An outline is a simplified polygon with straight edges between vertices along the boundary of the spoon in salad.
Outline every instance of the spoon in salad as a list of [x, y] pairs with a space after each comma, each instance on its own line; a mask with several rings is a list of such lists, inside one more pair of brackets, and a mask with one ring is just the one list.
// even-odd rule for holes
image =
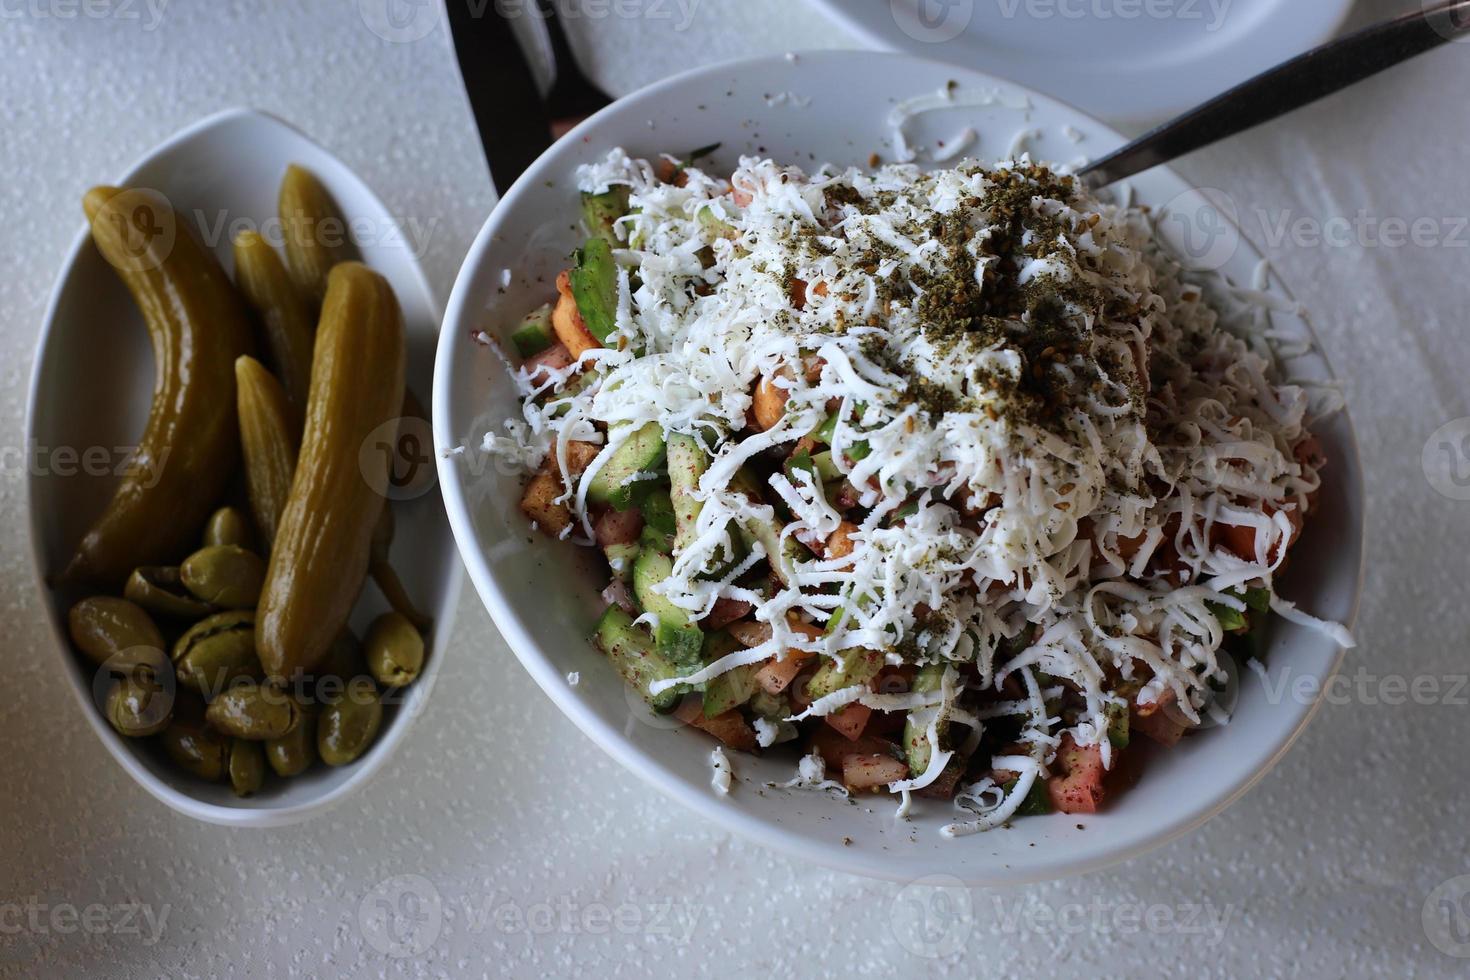
[[1470, 0], [1451, 0], [1380, 23], [1320, 46], [1266, 71], [1089, 164], [1079, 174], [1090, 189], [1099, 189], [1271, 120], [1460, 37], [1470, 36]]

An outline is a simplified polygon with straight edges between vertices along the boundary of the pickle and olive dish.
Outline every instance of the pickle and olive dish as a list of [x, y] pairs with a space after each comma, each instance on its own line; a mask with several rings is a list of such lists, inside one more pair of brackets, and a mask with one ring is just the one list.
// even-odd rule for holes
[[1005, 81], [905, 56], [830, 51], [691, 73], [606, 110], [557, 145], [509, 191], [470, 252], [447, 314], [434, 395], [445, 500], [473, 582], [520, 660], [569, 718], [633, 771], [714, 821], [791, 853], [849, 870], [906, 881], [930, 873], [995, 884], [1073, 874], [1157, 846], [1219, 811], [1269, 768], [1311, 715], [1311, 705], [1272, 699], [1281, 672], [1328, 677], [1351, 640], [1361, 549], [1360, 473], [1341, 397], [1297, 307], [1243, 240], [1197, 256], [1180, 237], [1200, 196], [1162, 168], [1100, 196], [1076, 178], [1078, 148], [1104, 150], [1119, 137], [1080, 113]]
[[[167, 196], [143, 182], [93, 188], [82, 197], [90, 240], [102, 270], [121, 284], [153, 351], [153, 395], [126, 462], [93, 508], [64, 511], [72, 535], [51, 534], [44, 577], [57, 605], [78, 679], [98, 717], [118, 740], [103, 741], [148, 790], [184, 812], [225, 823], [283, 823], [309, 815], [363, 782], [354, 773], [387, 733], [403, 726], [428, 694], [421, 681], [435, 672], [448, 576], [424, 566], [424, 551], [445, 539], [425, 531], [435, 499], [397, 494], [399, 433], [428, 431], [428, 417], [409, 387], [409, 332], [394, 285], [366, 261], [384, 262], [402, 288], [401, 258], [368, 241], [360, 252], [338, 203], [312, 168], [282, 161], [269, 169], [251, 160], [255, 180], [271, 179], [274, 193], [220, 233], [210, 228], [188, 186]], [[319, 167], [325, 154], [272, 119], [240, 111], [214, 118], [158, 152], [164, 161], [193, 135], [233, 139], [248, 134], [298, 146]], [[219, 213], [241, 214], [241, 200], [261, 201], [246, 188], [224, 186]], [[112, 392], [124, 417], [141, 392]], [[396, 532], [406, 513], [415, 537], [395, 548]], [[426, 309], [410, 282], [409, 305], [420, 324]], [[334, 171], [334, 181], [362, 208], [357, 188]]]

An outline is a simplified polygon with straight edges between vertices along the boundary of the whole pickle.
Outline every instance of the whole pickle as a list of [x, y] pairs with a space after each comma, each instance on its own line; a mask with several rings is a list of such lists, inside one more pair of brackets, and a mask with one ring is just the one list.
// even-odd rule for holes
[[364, 447], [397, 417], [403, 402], [406, 344], [401, 312], [387, 280], [355, 261], [332, 269], [318, 332], [303, 444], [285, 510], [277, 529], [259, 609], [257, 648], [268, 677], [285, 680], [298, 670], [312, 671], [346, 622], [367, 574], [372, 537], [385, 504], [384, 487], [370, 480], [362, 462]]
[[[63, 584], [93, 583], [119, 589], [134, 567], [170, 562], [193, 544], [231, 476], [239, 450], [235, 400], [221, 395], [232, 389], [234, 359], [251, 351], [251, 330], [242, 305], [219, 263], [196, 239], [161, 194], [99, 186], [88, 192], [83, 201], [95, 244], [123, 280], [138, 305], [153, 342], [157, 376], [149, 418], [130, 467], [107, 508], [84, 537], [61, 578]], [[146, 229], [142, 243], [135, 239], [140, 228]]]
[[330, 269], [351, 256], [352, 251], [347, 240], [347, 227], [329, 193], [313, 174], [298, 165], [290, 165], [284, 177], [279, 191], [278, 210], [283, 229], [287, 271], [298, 288], [314, 303], [321, 303], [327, 290]]
[[275, 250], [258, 232], [244, 231], [234, 240], [234, 253], [236, 282], [248, 302], [255, 310], [264, 329], [264, 337], [276, 375], [280, 380], [298, 422], [304, 414], [310, 381], [315, 326], [311, 304], [290, 277]]

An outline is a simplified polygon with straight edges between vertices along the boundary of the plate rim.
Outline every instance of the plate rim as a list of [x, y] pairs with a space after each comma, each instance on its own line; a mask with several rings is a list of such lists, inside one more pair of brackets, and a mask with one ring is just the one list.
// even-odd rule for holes
[[[989, 74], [961, 60], [947, 61], [938, 55], [958, 42], [958, 38], [942, 43], [927, 43], [908, 37], [894, 19], [892, 35], [876, 30], [867, 15], [853, 13], [854, 0], [807, 0], [820, 13], [875, 50], [902, 53]], [[1106, 122], [1109, 128], [1146, 126], [1166, 120], [1228, 90], [1230, 86], [1248, 80], [1240, 77], [1236, 82], [1181, 98], [1162, 99], [1144, 105], [1134, 98], [1132, 106], [1111, 111], [1087, 111], [1087, 115]], [[1326, 42], [1336, 35], [1351, 16], [1357, 0], [1313, 0], [1319, 4], [1335, 4], [1326, 8], [1320, 6], [1309, 13], [1321, 15], [1318, 30], [1295, 32], [1302, 42], [1298, 54]], [[1150, 66], [1146, 72], [1135, 73], [1134, 77], [1161, 81], [1160, 74], [1177, 83], [1178, 71]], [[1300, 10], [1302, 5], [1283, 0], [1268, 11], [1267, 23], [1280, 17], [1277, 11]], [[1027, 82], [1011, 82], [1070, 105], [1069, 96], [1042, 92]], [[1231, 51], [1238, 47], [1238, 43], [1212, 51], [1211, 60], [1227, 61]], [[856, 0], [857, 3], [881, 3], [892, 11], [895, 0]], [[960, 57], [974, 53], [967, 47], [953, 48]], [[1159, 90], [1166, 90], [1166, 86], [1153, 86]]]

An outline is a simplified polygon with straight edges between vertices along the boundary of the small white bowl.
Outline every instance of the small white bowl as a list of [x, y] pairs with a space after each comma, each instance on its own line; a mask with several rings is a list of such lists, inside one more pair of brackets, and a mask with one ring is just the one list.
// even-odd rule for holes
[[[110, 471], [143, 430], [151, 398], [155, 363], [146, 331], [132, 298], [82, 228], [51, 294], [31, 381], [27, 422], [29, 475], [27, 485], [33, 567], [51, 617], [61, 667], [69, 677], [82, 713], [112, 756], [148, 792], [178, 812], [217, 824], [263, 827], [290, 824], [318, 814], [366, 784], [380, 770], [428, 701], [445, 652], [463, 578], [436, 491], [396, 504], [397, 532], [392, 552], [394, 565], [412, 596], [435, 622], [425, 671], [398, 705], [389, 708], [378, 740], [362, 759], [338, 770], [320, 765], [291, 780], [271, 779], [258, 795], [239, 800], [225, 784], [208, 784], [182, 773], [145, 741], [122, 738], [105, 722], [94, 701], [92, 669], [70, 648], [64, 603], [45, 583], [64, 566], [86, 529], [110, 499], [116, 480]], [[409, 344], [408, 385], [421, 395], [428, 391], [440, 311], [407, 240], [382, 202], [339, 160], [286, 123], [256, 111], [236, 109], [206, 118], [159, 145], [114, 183], [161, 191], [230, 270], [233, 233], [254, 227], [271, 240], [280, 181], [289, 163], [300, 163], [320, 179], [341, 207], [363, 260], [390, 281], [403, 308]], [[352, 616], [358, 632], [386, 606], [370, 584]], [[84, 468], [65, 449], [81, 453], [93, 446], [95, 463]], [[77, 218], [81, 217], [82, 186], [77, 188]]]
[[[522, 480], [473, 451], [486, 431], [519, 414], [515, 388], [502, 358], [471, 338], [480, 329], [502, 337], [523, 313], [553, 297], [553, 279], [579, 238], [575, 169], [620, 145], [635, 155], [650, 156], [723, 142], [710, 168], [727, 173], [743, 153], [794, 163], [866, 164], [874, 151], [893, 160], [892, 132], [885, 120], [897, 99], [943, 91], [952, 78], [961, 94], [994, 93], [986, 105], [955, 106], [914, 121], [908, 131], [914, 145], [935, 148], [972, 125], [980, 134], [973, 155], [1003, 157], [1023, 132], [1036, 155], [1065, 162], [1117, 146], [1121, 137], [1077, 110], [999, 79], [908, 56], [865, 52], [823, 52], [710, 67], [659, 83], [610, 106], [557, 143], [505, 195], [471, 248], [450, 299], [435, 372], [434, 423], [446, 507], [472, 582], [522, 664], [572, 721], [605, 750], [656, 787], [727, 828], [784, 851], [843, 870], [905, 882], [933, 875], [974, 884], [1016, 883], [1081, 873], [1142, 853], [1192, 829], [1236, 799], [1277, 761], [1310, 718], [1317, 701], [1272, 698], [1247, 670], [1232, 724], [1191, 738], [1175, 752], [1152, 754], [1137, 785], [1118, 795], [1106, 812], [1084, 818], [1062, 815], [1017, 820], [1012, 828], [953, 841], [937, 831], [956, 816], [948, 802], [915, 800], [912, 822], [896, 820], [888, 798], [864, 798], [855, 806], [815, 794], [766, 787], [793, 776], [793, 760], [730, 753], [737, 780], [727, 798], [711, 790], [710, 739], [640, 710], [611, 666], [588, 642], [605, 582], [599, 555], [532, 533], [517, 508]], [[1355, 616], [1362, 572], [1362, 491], [1355, 440], [1345, 412], [1318, 428], [1332, 462], [1320, 512], [1311, 521], [1283, 591], [1316, 615], [1350, 625]], [[1320, 685], [1335, 671], [1342, 651], [1322, 634], [1277, 620], [1269, 663]], [[1183, 220], [1165, 223], [1166, 232], [1221, 228], [1204, 217], [1215, 203], [1164, 169], [1135, 180], [1136, 196]], [[1250, 284], [1260, 257], [1237, 235], [1193, 241], [1198, 256]], [[1332, 376], [1326, 361], [1315, 352], [1292, 363], [1297, 375], [1325, 381]], [[1278, 315], [1274, 327], [1310, 337], [1300, 317]]]

